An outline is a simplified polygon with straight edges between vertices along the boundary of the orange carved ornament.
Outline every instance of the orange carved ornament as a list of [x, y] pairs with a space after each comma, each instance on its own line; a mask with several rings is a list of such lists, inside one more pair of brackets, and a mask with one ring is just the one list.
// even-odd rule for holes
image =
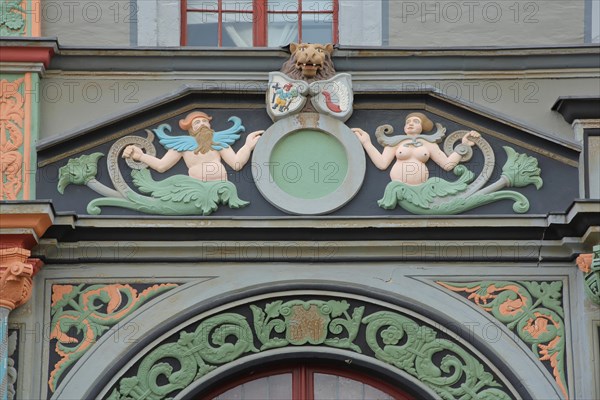
[[0, 200], [16, 200], [23, 186], [23, 176], [22, 172], [23, 158], [20, 149], [24, 141], [25, 117], [25, 98], [19, 91], [20, 86], [24, 83], [24, 77], [14, 81], [0, 80], [0, 169], [2, 177], [0, 184]]
[[0, 250], [0, 307], [6, 308], [12, 310], [27, 302], [31, 296], [32, 288], [32, 279], [42, 265], [41, 260], [29, 258], [30, 251], [20, 248], [6, 248]]

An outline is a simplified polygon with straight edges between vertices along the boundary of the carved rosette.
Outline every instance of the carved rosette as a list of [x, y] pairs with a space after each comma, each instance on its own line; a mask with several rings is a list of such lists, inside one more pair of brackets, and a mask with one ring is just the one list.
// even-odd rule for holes
[[[177, 284], [168, 284], [143, 285], [141, 292], [129, 285], [118, 284], [86, 285], [53, 285], [52, 289], [51, 326], [50, 339], [54, 341], [54, 352], [61, 360], [51, 367], [50, 378], [48, 382], [50, 392], [54, 392], [65, 372], [93, 346], [102, 335], [133, 312], [155, 297], [177, 286]], [[137, 330], [135, 325], [121, 327], [123, 334], [123, 340], [132, 340]]]
[[[437, 329], [409, 316], [393, 311], [368, 311], [365, 303], [352, 304], [346, 299], [277, 299], [265, 304], [251, 304], [212, 316], [180, 331], [175, 338], [158, 345], [141, 359], [140, 363], [127, 371], [108, 392], [107, 400], [131, 400], [172, 398], [175, 394], [221, 366], [249, 355], [278, 348], [298, 346], [321, 346], [338, 348], [376, 358], [415, 377], [445, 400], [474, 398], [507, 400], [514, 398], [509, 388], [490, 371], [489, 367], [457, 340], [444, 338]], [[246, 317], [251, 310], [251, 321]]]
[[512, 282], [500, 281], [446, 282], [438, 281], [437, 283], [445, 288], [458, 293], [492, 315], [509, 329], [515, 332], [531, 349], [538, 357], [542, 363], [548, 366], [565, 398], [568, 398], [568, 389], [566, 377], [566, 360], [564, 314], [562, 303], [562, 281], [544, 282], [526, 281]]
[[42, 265], [40, 259], [29, 259], [30, 251], [20, 248], [8, 248], [6, 249], [0, 249], [0, 306], [12, 310], [27, 302], [31, 296], [32, 286], [32, 278]]
[[40, 0], [0, 0], [0, 36], [40, 36], [40, 28], [41, 24], [40, 15]]

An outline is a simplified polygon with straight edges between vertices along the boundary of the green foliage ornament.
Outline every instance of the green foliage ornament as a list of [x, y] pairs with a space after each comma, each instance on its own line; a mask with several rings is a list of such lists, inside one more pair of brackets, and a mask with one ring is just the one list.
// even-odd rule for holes
[[[365, 316], [367, 307], [360, 305], [352, 306], [346, 299], [322, 299], [300, 300], [277, 299], [265, 305], [249, 304], [253, 321], [249, 323], [241, 314], [225, 312], [201, 321], [197, 328], [180, 332], [177, 341], [160, 344], [143, 358], [137, 369], [133, 368], [112, 387], [108, 400], [159, 400], [171, 397], [208, 373], [228, 363], [254, 353], [292, 346], [318, 346], [339, 348], [373, 357], [412, 375], [445, 399], [483, 399], [506, 400], [513, 399], [509, 391], [489, 370], [483, 363], [457, 341], [438, 337], [438, 331], [405, 315], [389, 311], [378, 311]], [[358, 337], [364, 337], [367, 342], [361, 346]], [[260, 348], [254, 347], [257, 342], [261, 344]]]
[[2, 1], [0, 5], [0, 36], [19, 36], [23, 34], [25, 25], [25, 18], [26, 12], [21, 7], [22, 0], [9, 0], [7, 1]]
[[460, 178], [456, 181], [450, 182], [440, 178], [434, 177], [419, 185], [409, 185], [403, 182], [393, 181], [386, 186], [383, 198], [378, 201], [378, 205], [385, 209], [393, 209], [399, 206], [415, 214], [428, 215], [455, 215], [491, 203], [506, 199], [514, 201], [513, 210], [517, 213], [524, 213], [528, 211], [530, 206], [528, 199], [519, 192], [507, 190], [498, 190], [507, 187], [522, 187], [532, 184], [539, 190], [543, 184], [537, 160], [533, 157], [518, 153], [512, 148], [504, 146], [508, 159], [503, 168], [501, 178], [496, 182], [483, 189], [467, 195], [469, 185], [473, 180], [475, 174], [462, 165], [457, 165], [452, 172]]
[[126, 208], [146, 213], [165, 215], [209, 215], [217, 210], [219, 204], [224, 204], [231, 208], [242, 208], [250, 203], [239, 199], [236, 188], [230, 181], [223, 181], [205, 182], [183, 175], [175, 175], [160, 181], [153, 180], [148, 169], [132, 170], [133, 184], [143, 193], [149, 193], [150, 197], [141, 195], [131, 190], [125, 193], [126, 198], [100, 198], [91, 201], [87, 208], [89, 214], [100, 214], [102, 206], [109, 206]]

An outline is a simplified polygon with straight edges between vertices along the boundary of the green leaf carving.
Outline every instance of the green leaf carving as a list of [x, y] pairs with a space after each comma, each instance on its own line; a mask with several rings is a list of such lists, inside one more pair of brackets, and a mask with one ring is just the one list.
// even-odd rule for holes
[[387, 186], [383, 198], [378, 201], [378, 205], [385, 209], [393, 209], [399, 204], [409, 204], [422, 209], [430, 209], [434, 198], [452, 195], [465, 191], [468, 185], [474, 178], [474, 174], [465, 167], [459, 164], [453, 171], [459, 178], [456, 182], [451, 182], [436, 177], [428, 179], [426, 182], [419, 185], [409, 185], [402, 182], [392, 181]]
[[334, 317], [338, 317], [345, 313], [346, 313], [350, 306], [348, 302], [344, 300], [340, 301], [331, 300], [327, 302], [327, 305], [331, 311], [331, 316]]
[[105, 155], [98, 152], [88, 155], [84, 155], [77, 158], [71, 159], [67, 162], [67, 164], [59, 169], [59, 180], [57, 185], [57, 189], [59, 193], [63, 194], [66, 187], [70, 184], [83, 185], [87, 184], [90, 180], [95, 178], [98, 170], [97, 165], [99, 159]]
[[280, 300], [274, 302], [266, 304], [265, 309], [267, 316], [269, 319], [278, 317], [280, 315], [280, 311], [281, 305], [284, 303]]
[[89, 214], [100, 214], [102, 206], [122, 207], [146, 213], [164, 215], [209, 215], [218, 209], [218, 204], [224, 204], [231, 208], [239, 208], [244, 207], [250, 203], [238, 198], [236, 186], [228, 181], [205, 182], [185, 175], [175, 175], [160, 181], [153, 180], [148, 169], [132, 170], [133, 182], [142, 193], [150, 194], [150, 197], [129, 191], [126, 199], [113, 198], [109, 197], [92, 200], [88, 205], [87, 210]]
[[509, 180], [510, 186], [517, 187], [524, 187], [533, 183], [538, 191], [543, 185], [543, 181], [540, 176], [541, 170], [538, 166], [538, 162], [536, 158], [525, 154], [517, 153], [513, 148], [506, 146], [502, 146], [508, 157], [508, 159], [502, 170], [502, 174]]
[[[363, 318], [363, 324], [366, 324], [366, 339], [368, 346], [374, 351], [376, 358], [407, 372], [426, 384], [444, 399], [475, 398], [481, 398], [479, 393], [487, 392], [486, 396], [495, 395], [494, 399], [507, 400], [511, 398], [506, 392], [499, 390], [490, 393], [491, 387], [502, 387], [476, 358], [455, 343], [445, 339], [437, 338], [437, 332], [428, 326], [422, 325], [403, 315], [387, 311], [380, 311]], [[438, 355], [443, 355], [440, 361], [436, 361]], [[380, 339], [383, 344], [381, 348]]]

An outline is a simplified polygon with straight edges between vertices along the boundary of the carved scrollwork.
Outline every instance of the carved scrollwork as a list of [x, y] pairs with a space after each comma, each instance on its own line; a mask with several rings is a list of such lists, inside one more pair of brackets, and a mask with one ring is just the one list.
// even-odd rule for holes
[[411, 319], [396, 313], [384, 311], [372, 314], [362, 319], [366, 325], [366, 341], [370, 348], [374, 351], [377, 358], [391, 364], [425, 382], [444, 399], [473, 398], [488, 398], [507, 400], [511, 398], [508, 394], [498, 389], [502, 386], [497, 382], [492, 374], [486, 371], [482, 364], [474, 357], [455, 343], [445, 339], [437, 338], [437, 334], [432, 328], [417, 323]]
[[443, 282], [439, 281], [438, 284], [452, 291], [466, 294], [468, 299], [492, 315], [520, 337], [543, 362], [549, 364], [557, 384], [567, 399], [568, 391], [566, 377], [566, 365], [564, 313], [561, 301], [562, 297], [562, 281], [547, 282], [523, 281], [516, 282], [494, 281], [462, 282]]
[[87, 350], [105, 333], [113, 326], [136, 310], [150, 299], [175, 287], [175, 284], [166, 284], [150, 285], [140, 293], [129, 285], [114, 284], [110, 285], [93, 285], [86, 288], [82, 284], [77, 286], [71, 285], [53, 285], [52, 304], [51, 312], [52, 316], [50, 339], [56, 339], [54, 351], [60, 356], [60, 360], [52, 369], [48, 383], [51, 392], [55, 391], [63, 375], [71, 365], [84, 355]]
[[[378, 311], [364, 317], [366, 306], [353, 306], [345, 299], [312, 299], [308, 300], [275, 300], [264, 305], [250, 304], [253, 322], [249, 324], [243, 315], [231, 312], [219, 314], [202, 321], [196, 328], [180, 331], [177, 342], [162, 343], [144, 357], [137, 370], [130, 370], [110, 391], [109, 400], [120, 400], [163, 399], [171, 396], [220, 366], [249, 354], [290, 346], [324, 346], [340, 348], [374, 357], [414, 376], [445, 399], [460, 399], [473, 398], [506, 400], [513, 398], [504, 384], [490, 372], [488, 368], [459, 342], [438, 337], [438, 332], [432, 327], [418, 322], [407, 316], [392, 311]], [[359, 345], [358, 336], [365, 337], [367, 345]], [[254, 346], [255, 340], [263, 344], [259, 349]]]
[[[112, 400], [137, 399], [143, 399], [147, 398], [160, 399], [164, 398], [174, 391], [183, 389], [195, 380], [215, 369], [217, 365], [221, 365], [239, 358], [243, 353], [259, 351], [253, 345], [253, 333], [245, 318], [239, 315], [230, 313], [225, 313], [206, 320], [199, 325], [195, 331], [181, 333], [177, 342], [163, 345], [154, 350], [144, 358], [135, 377], [125, 378], [120, 381], [119, 388], [112, 391], [108, 399]], [[178, 367], [177, 371], [173, 367], [173, 363], [166, 363], [165, 359], [176, 360]], [[165, 384], [158, 384], [160, 377]]]
[[[154, 144], [153, 146], [154, 135], [150, 130], [146, 130], [147, 136], [146, 138], [138, 136], [126, 136], [116, 141], [111, 147], [108, 153], [107, 160], [107, 164], [110, 178], [115, 188], [125, 197], [132, 190], [127, 184], [118, 166], [118, 162], [124, 149], [130, 145], [136, 145], [144, 150], [148, 154], [152, 156], [156, 156], [156, 150]], [[126, 162], [129, 167], [135, 170], [147, 169], [147, 165], [139, 161], [135, 161], [131, 158], [127, 158]]]

